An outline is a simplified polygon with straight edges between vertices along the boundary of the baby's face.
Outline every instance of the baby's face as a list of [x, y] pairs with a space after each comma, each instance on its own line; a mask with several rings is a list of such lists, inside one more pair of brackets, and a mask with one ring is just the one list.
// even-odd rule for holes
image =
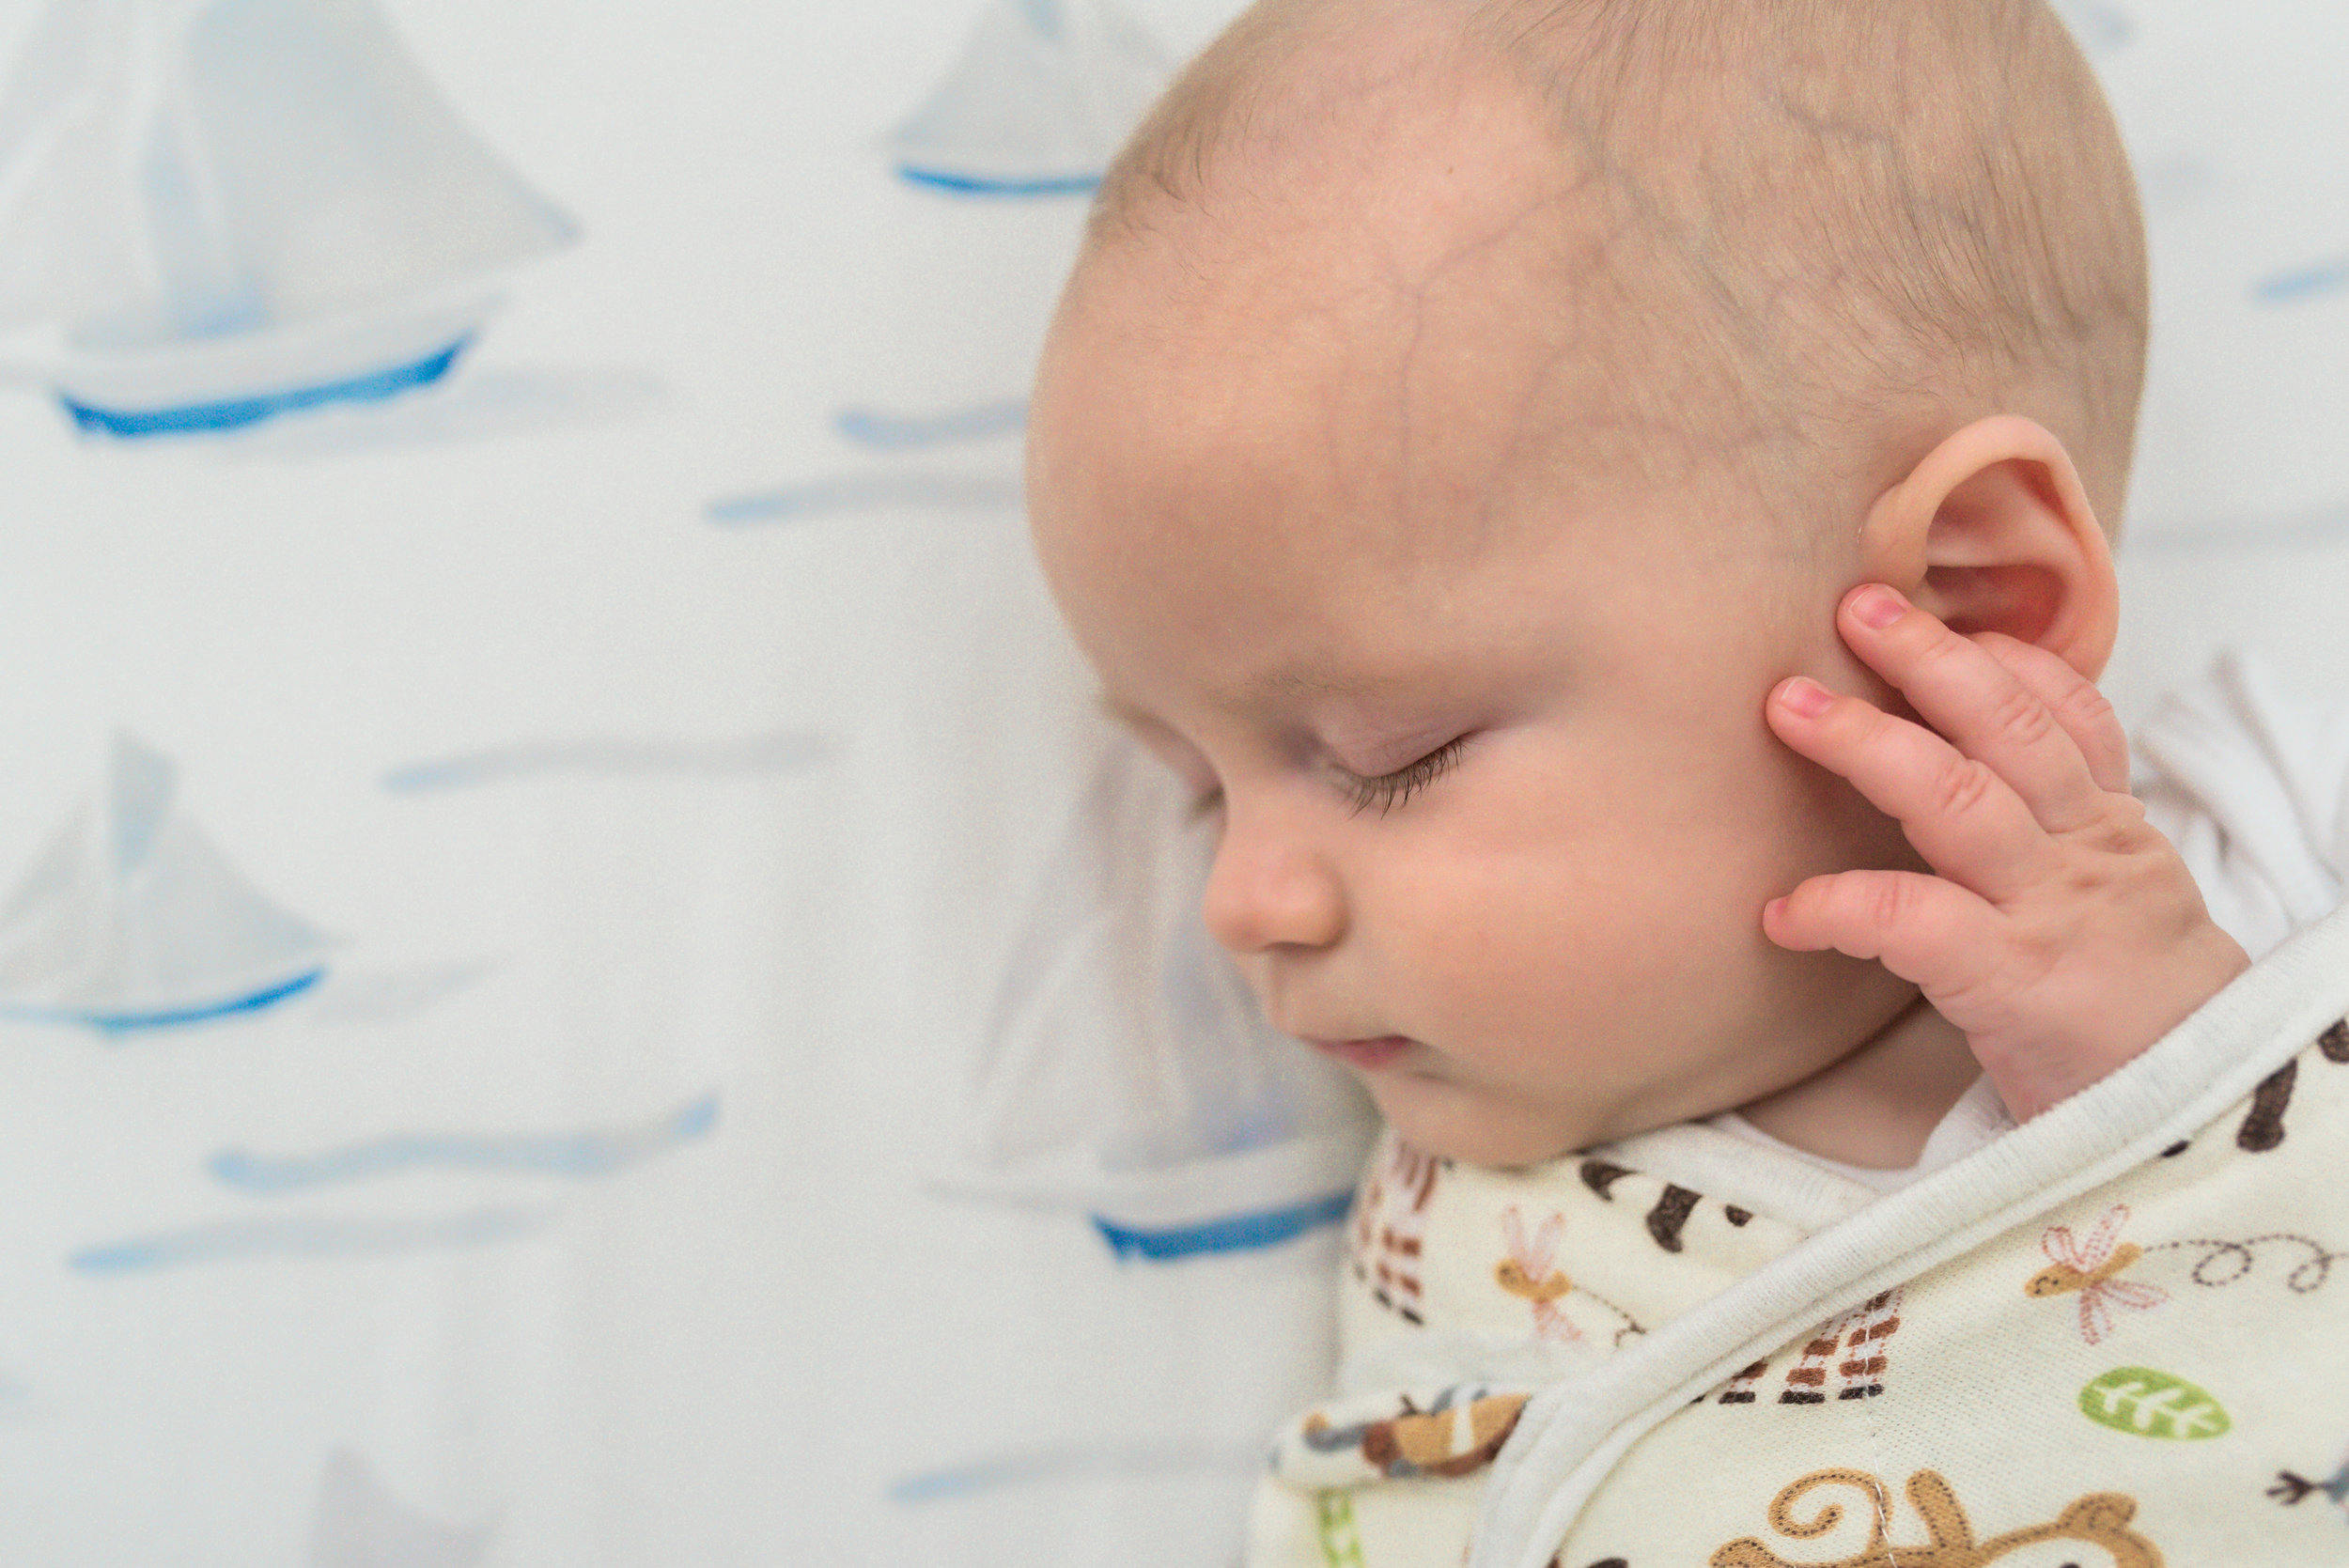
[[1831, 609], [1846, 580], [1767, 558], [1772, 523], [1737, 511], [1731, 486], [1613, 482], [1555, 458], [1557, 354], [1513, 238], [1476, 247], [1445, 231], [1480, 197], [1466, 176], [1366, 240], [1351, 218], [1202, 264], [1200, 252], [1153, 239], [1097, 256], [1072, 290], [1049, 347], [1033, 413], [1030, 479], [1034, 536], [1052, 590], [1115, 709], [1195, 790], [1221, 831], [1204, 917], [1246, 973], [1272, 1023], [1354, 1067], [1402, 1138], [1479, 1164], [1517, 1164], [1759, 1098], [1846, 1055], [1915, 996], [1875, 965], [1776, 949], [1761, 933], [1762, 905], [1822, 870], [1913, 862], [1896, 829], [1843, 784], [1780, 746], [1761, 716], [1772, 683], [1800, 670], [1852, 691], [1868, 683], [1833, 638]]

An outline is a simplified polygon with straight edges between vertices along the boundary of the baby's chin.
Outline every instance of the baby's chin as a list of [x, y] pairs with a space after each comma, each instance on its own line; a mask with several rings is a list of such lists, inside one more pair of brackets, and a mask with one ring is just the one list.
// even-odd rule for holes
[[1556, 1107], [1533, 1107], [1493, 1092], [1416, 1072], [1368, 1074], [1368, 1088], [1382, 1116], [1403, 1142], [1422, 1152], [1472, 1165], [1509, 1168], [1537, 1165], [1626, 1134], [1605, 1126], [1598, 1119]]

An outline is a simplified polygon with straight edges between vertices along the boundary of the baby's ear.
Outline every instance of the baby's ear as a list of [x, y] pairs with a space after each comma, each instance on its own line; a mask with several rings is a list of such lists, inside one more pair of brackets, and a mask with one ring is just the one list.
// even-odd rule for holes
[[2091, 681], [2102, 674], [2118, 630], [2118, 592], [2108, 544], [2061, 442], [2040, 425], [2021, 416], [2000, 415], [1976, 421], [1946, 438], [1874, 505], [1862, 535], [1865, 580], [1887, 582], [1962, 634], [1996, 630], [2055, 652]]

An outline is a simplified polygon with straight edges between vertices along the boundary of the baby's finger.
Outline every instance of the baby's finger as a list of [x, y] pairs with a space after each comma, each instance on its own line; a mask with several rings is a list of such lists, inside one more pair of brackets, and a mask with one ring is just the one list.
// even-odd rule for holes
[[1763, 915], [1765, 935], [1777, 945], [1796, 951], [1833, 950], [1857, 958], [1879, 960], [1891, 972], [1921, 986], [1936, 1004], [1978, 994], [1994, 980], [2004, 950], [1999, 913], [1983, 900], [1944, 879], [1906, 871], [1858, 870], [1810, 877], [1787, 895], [1766, 904]]
[[1998, 660], [1884, 584], [1864, 584], [1845, 597], [1839, 613], [1839, 628], [1854, 652], [1905, 695], [1922, 719], [1967, 756], [1985, 764], [2015, 792], [2039, 822], [2052, 831], [2067, 831], [2094, 818], [2103, 797], [2079, 747], [2034, 691]]
[[2030, 890], [2046, 874], [2053, 843], [2020, 798], [1984, 764], [1963, 755], [1945, 739], [1913, 722], [1888, 715], [1862, 698], [1835, 694], [1806, 676], [1782, 681], [1766, 704], [1768, 724], [1791, 749], [1845, 779], [1875, 806], [1901, 823], [1906, 837], [1936, 871], [1999, 905]]
[[2095, 686], [2055, 653], [2000, 633], [1985, 632], [1972, 639], [2036, 695], [2078, 747], [2098, 787], [2111, 793], [2127, 793], [2131, 782], [2126, 735], [2113, 707]]

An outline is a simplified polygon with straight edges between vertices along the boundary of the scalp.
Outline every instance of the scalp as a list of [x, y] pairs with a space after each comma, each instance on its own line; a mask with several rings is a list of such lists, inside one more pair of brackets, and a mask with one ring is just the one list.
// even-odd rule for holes
[[1392, 91], [1509, 90], [1524, 97], [1600, 243], [1581, 256], [1610, 302], [1610, 343], [1586, 343], [1622, 390], [1626, 423], [1735, 457], [1797, 514], [1824, 478], [1861, 487], [1895, 479], [1957, 421], [2002, 411], [2036, 417], [2064, 441], [2108, 530], [2122, 510], [2144, 368], [2147, 301], [2144, 241], [2134, 182], [2110, 114], [2080, 53], [2044, 0], [1266, 0], [1249, 10], [1182, 73], [1108, 172], [1089, 226], [1087, 255], [1162, 240], [1187, 223], [1243, 227], [1291, 203], [1371, 200], [1379, 174], [1345, 155], [1350, 136]]

